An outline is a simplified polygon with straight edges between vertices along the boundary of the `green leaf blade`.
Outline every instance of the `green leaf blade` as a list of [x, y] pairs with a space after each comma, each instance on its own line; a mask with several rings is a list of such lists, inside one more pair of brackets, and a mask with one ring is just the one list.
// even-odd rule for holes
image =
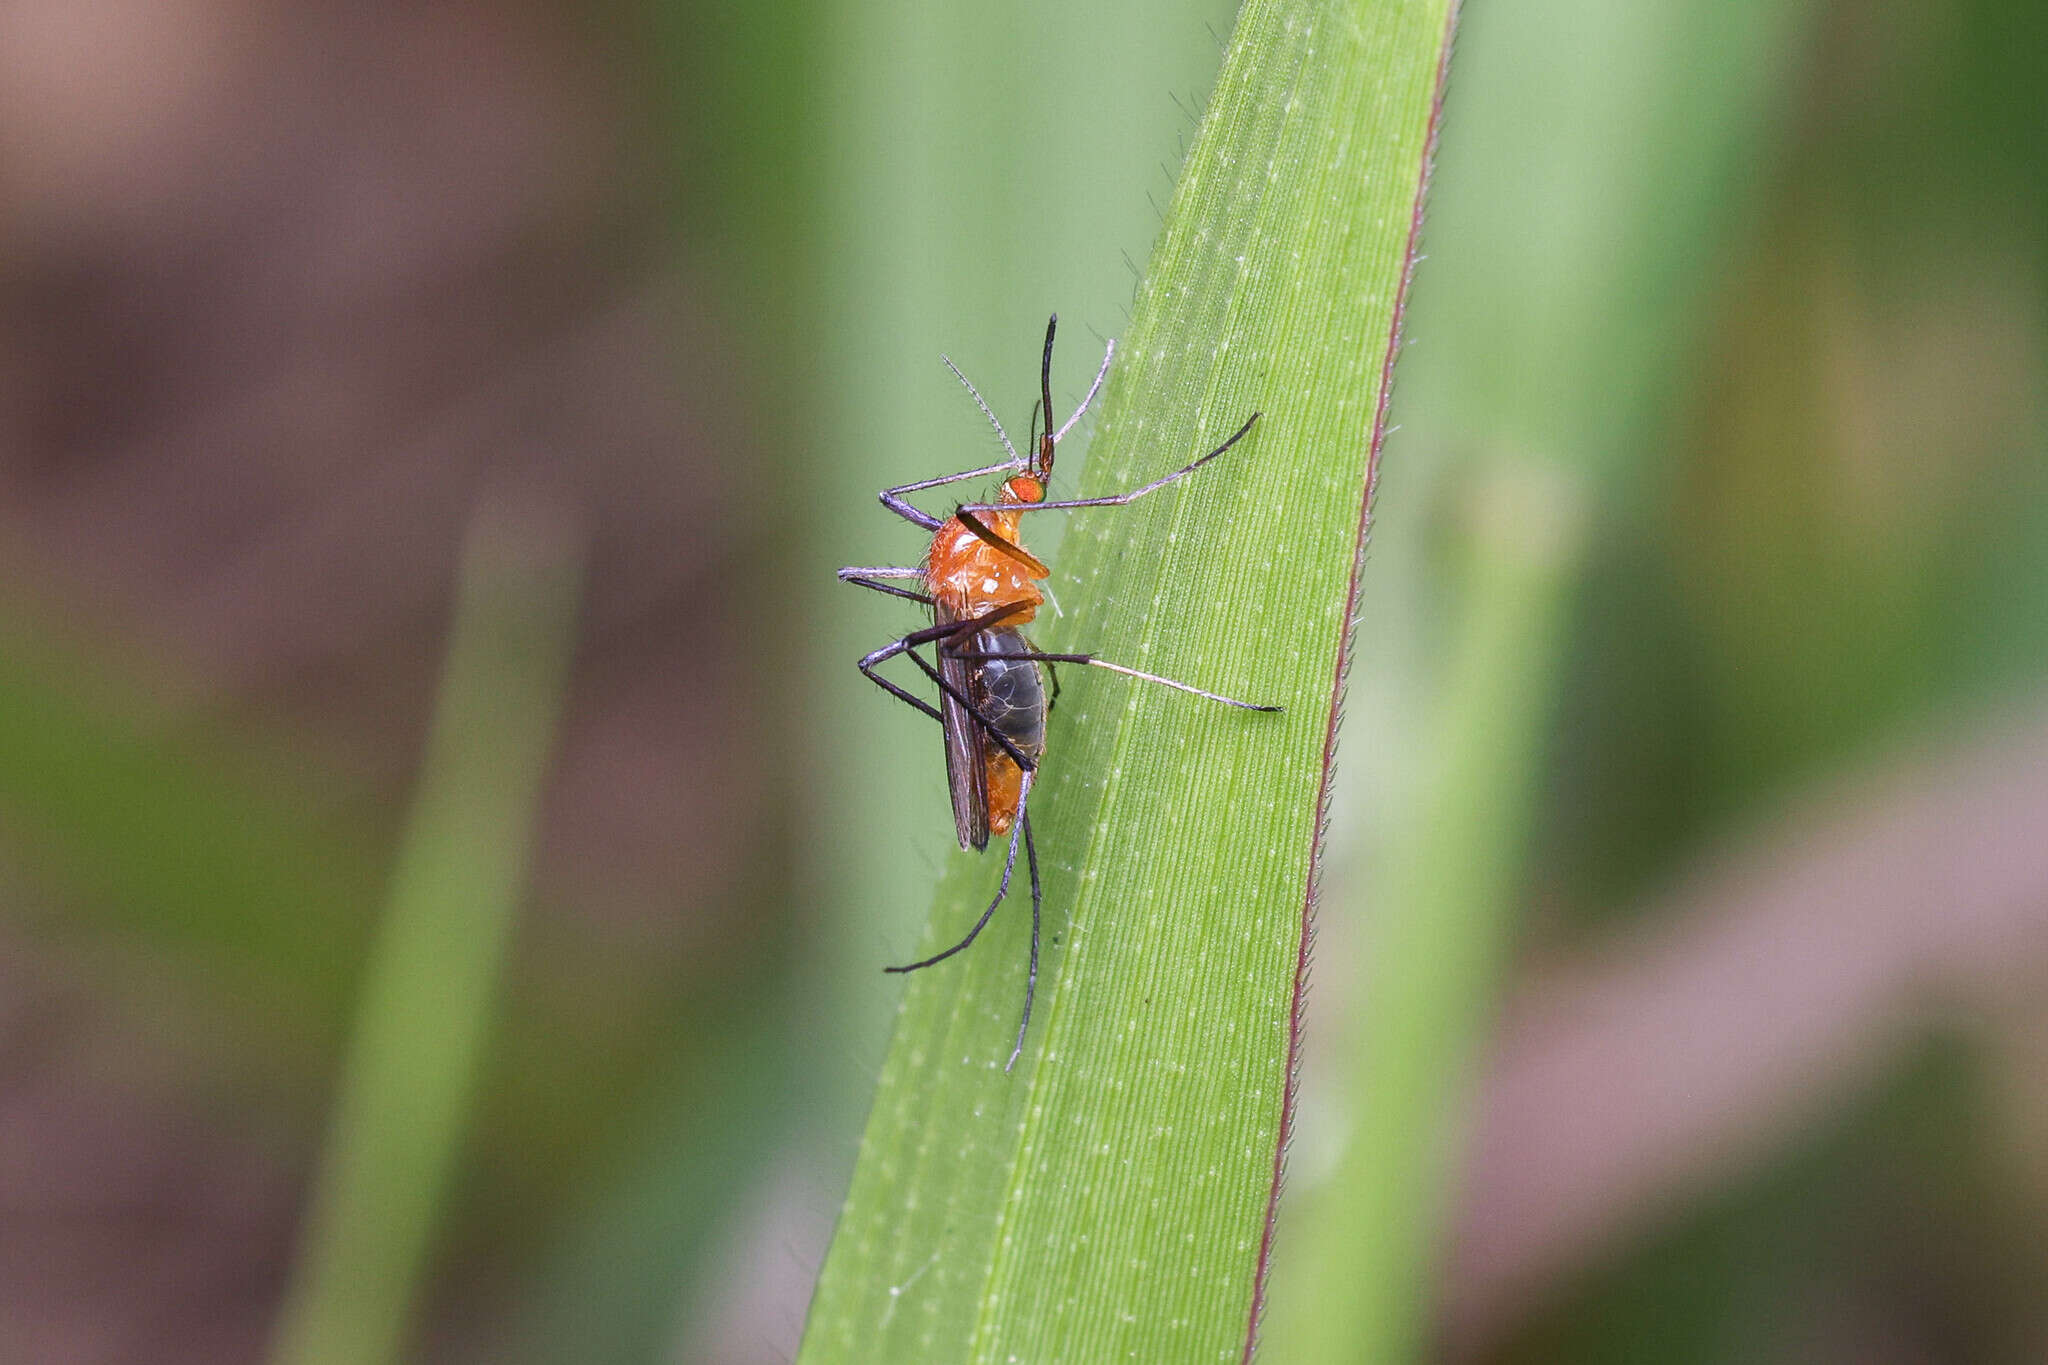
[[[1409, 3], [1277, 3], [1248, 5], [1173, 203], [1114, 375], [1081, 495], [1129, 489], [1216, 445], [1254, 410], [1264, 414], [1252, 437], [1181, 485], [1128, 507], [1073, 513], [1053, 582], [1065, 615], [1040, 617], [1039, 640], [1288, 709], [1282, 716], [1250, 714], [1086, 669], [1067, 670], [1033, 810], [1044, 875], [1047, 948], [1032, 1033], [1015, 1072], [1001, 1071], [1023, 995], [1030, 923], [1021, 856], [1012, 900], [969, 953], [911, 978], [842, 1221], [821, 1276], [801, 1360], [1236, 1360], [1247, 1352], [1285, 1116], [1304, 923], [1368, 480], [1449, 26], [1449, 0]], [[993, 893], [995, 856], [961, 860], [944, 880], [927, 945], [955, 940]]]

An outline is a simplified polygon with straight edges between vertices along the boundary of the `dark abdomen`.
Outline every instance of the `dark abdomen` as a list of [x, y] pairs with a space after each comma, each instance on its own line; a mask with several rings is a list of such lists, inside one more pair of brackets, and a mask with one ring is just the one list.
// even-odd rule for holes
[[[1046, 696], [1040, 664], [1026, 656], [1032, 648], [1019, 631], [1005, 627], [979, 633], [969, 652], [990, 656], [975, 661], [973, 693], [977, 708], [1018, 751], [1035, 762], [1044, 752]], [[998, 834], [1007, 833], [1015, 821], [1022, 794], [1022, 770], [1001, 746], [989, 739], [984, 748], [989, 830]]]

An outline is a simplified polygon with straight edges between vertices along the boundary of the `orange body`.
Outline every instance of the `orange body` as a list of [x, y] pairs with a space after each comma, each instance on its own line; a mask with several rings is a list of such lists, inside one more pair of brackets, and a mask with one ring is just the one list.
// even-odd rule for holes
[[[1014, 549], [990, 543], [956, 516], [946, 520], [935, 533], [924, 567], [927, 590], [935, 599], [940, 620], [972, 618], [1001, 607], [1023, 604], [1000, 623], [1013, 628], [1030, 621], [1045, 597], [1035, 581], [1048, 577], [1049, 569], [1019, 545], [1018, 513], [995, 510], [972, 513], [985, 529]], [[985, 745], [984, 760], [988, 800], [987, 823], [991, 833], [1006, 834], [1015, 822], [1021, 794], [1022, 772], [1014, 760], [997, 745]], [[1043, 485], [1034, 477], [1020, 474], [1004, 482], [999, 501], [1006, 504], [1036, 503], [1044, 498]]]
[[[1049, 570], [1018, 546], [1019, 513], [997, 510], [971, 514], [996, 537], [1018, 548], [1014, 551], [991, 544], [957, 517], [947, 519], [935, 533], [924, 567], [927, 589], [945, 612], [955, 619], [977, 616], [996, 608], [1022, 602], [1029, 604], [1003, 620], [1003, 625], [1016, 626], [1030, 620], [1043, 597], [1034, 580], [1046, 578]], [[1016, 476], [1005, 482], [1000, 501], [1013, 504], [1041, 501], [1042, 485], [1027, 476]]]
[[988, 823], [991, 833], [997, 835], [1007, 834], [1014, 823], [1021, 798], [1022, 771], [1008, 755], [995, 745], [988, 745], [984, 758], [988, 800]]

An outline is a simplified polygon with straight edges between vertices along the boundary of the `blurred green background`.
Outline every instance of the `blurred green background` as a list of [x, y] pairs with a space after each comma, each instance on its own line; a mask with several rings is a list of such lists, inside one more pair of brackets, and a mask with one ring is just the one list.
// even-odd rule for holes
[[[336, 1326], [411, 1303], [402, 1359], [786, 1361], [845, 1180], [898, 987], [878, 971], [912, 946], [951, 834], [928, 725], [861, 682], [850, 661], [909, 620], [832, 582], [833, 568], [916, 556], [874, 489], [987, 460], [991, 437], [936, 358], [947, 351], [1017, 429], [1046, 312], [1079, 353], [1116, 334], [1232, 17], [1225, 4], [1038, 5], [1025, 15], [922, 6], [103, 4], [0, 14], [0, 1357], [152, 1362], [359, 1358]], [[1373, 989], [1375, 900], [1432, 757], [1430, 710], [1469, 600], [1459, 546], [1551, 512], [1498, 499], [1533, 470], [1565, 505], [1577, 590], [1544, 642], [1556, 688], [1537, 752], [1497, 779], [1526, 798], [1512, 941], [1461, 1120], [1439, 1136], [1455, 1194], [1431, 1245], [1429, 1357], [1468, 1360], [2039, 1360], [2048, 1348], [2048, 315], [2048, 16], [2021, 2], [1558, 3], [1465, 12], [1381, 485], [1331, 833], [1291, 1200], [1342, 1199], [1352, 1017]]]

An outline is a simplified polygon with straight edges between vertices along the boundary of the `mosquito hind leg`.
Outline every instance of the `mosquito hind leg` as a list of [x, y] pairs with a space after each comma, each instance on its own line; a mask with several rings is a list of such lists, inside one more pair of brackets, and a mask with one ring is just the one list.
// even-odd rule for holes
[[[1023, 831], [1021, 808], [1019, 823], [1013, 827], [1001, 879], [995, 896], [964, 938], [952, 946], [927, 958], [908, 964], [884, 967], [886, 973], [900, 974], [928, 968], [961, 952], [973, 943], [1005, 898], [1010, 886], [1020, 835]], [[1037, 887], [1035, 855], [1029, 860], [1033, 871], [1033, 887]], [[1028, 797], [1030, 774], [1026, 773], [1024, 793]]]
[[1038, 863], [1025, 800], [1028, 796], [1028, 784], [1019, 803], [1018, 828], [1022, 830], [1026, 852], [1032, 899], [1031, 945], [1024, 1005], [1016, 1042], [1004, 1069], [1006, 1073], [1013, 1067], [1021, 1054], [1031, 1017], [1040, 957], [1042, 894]]

